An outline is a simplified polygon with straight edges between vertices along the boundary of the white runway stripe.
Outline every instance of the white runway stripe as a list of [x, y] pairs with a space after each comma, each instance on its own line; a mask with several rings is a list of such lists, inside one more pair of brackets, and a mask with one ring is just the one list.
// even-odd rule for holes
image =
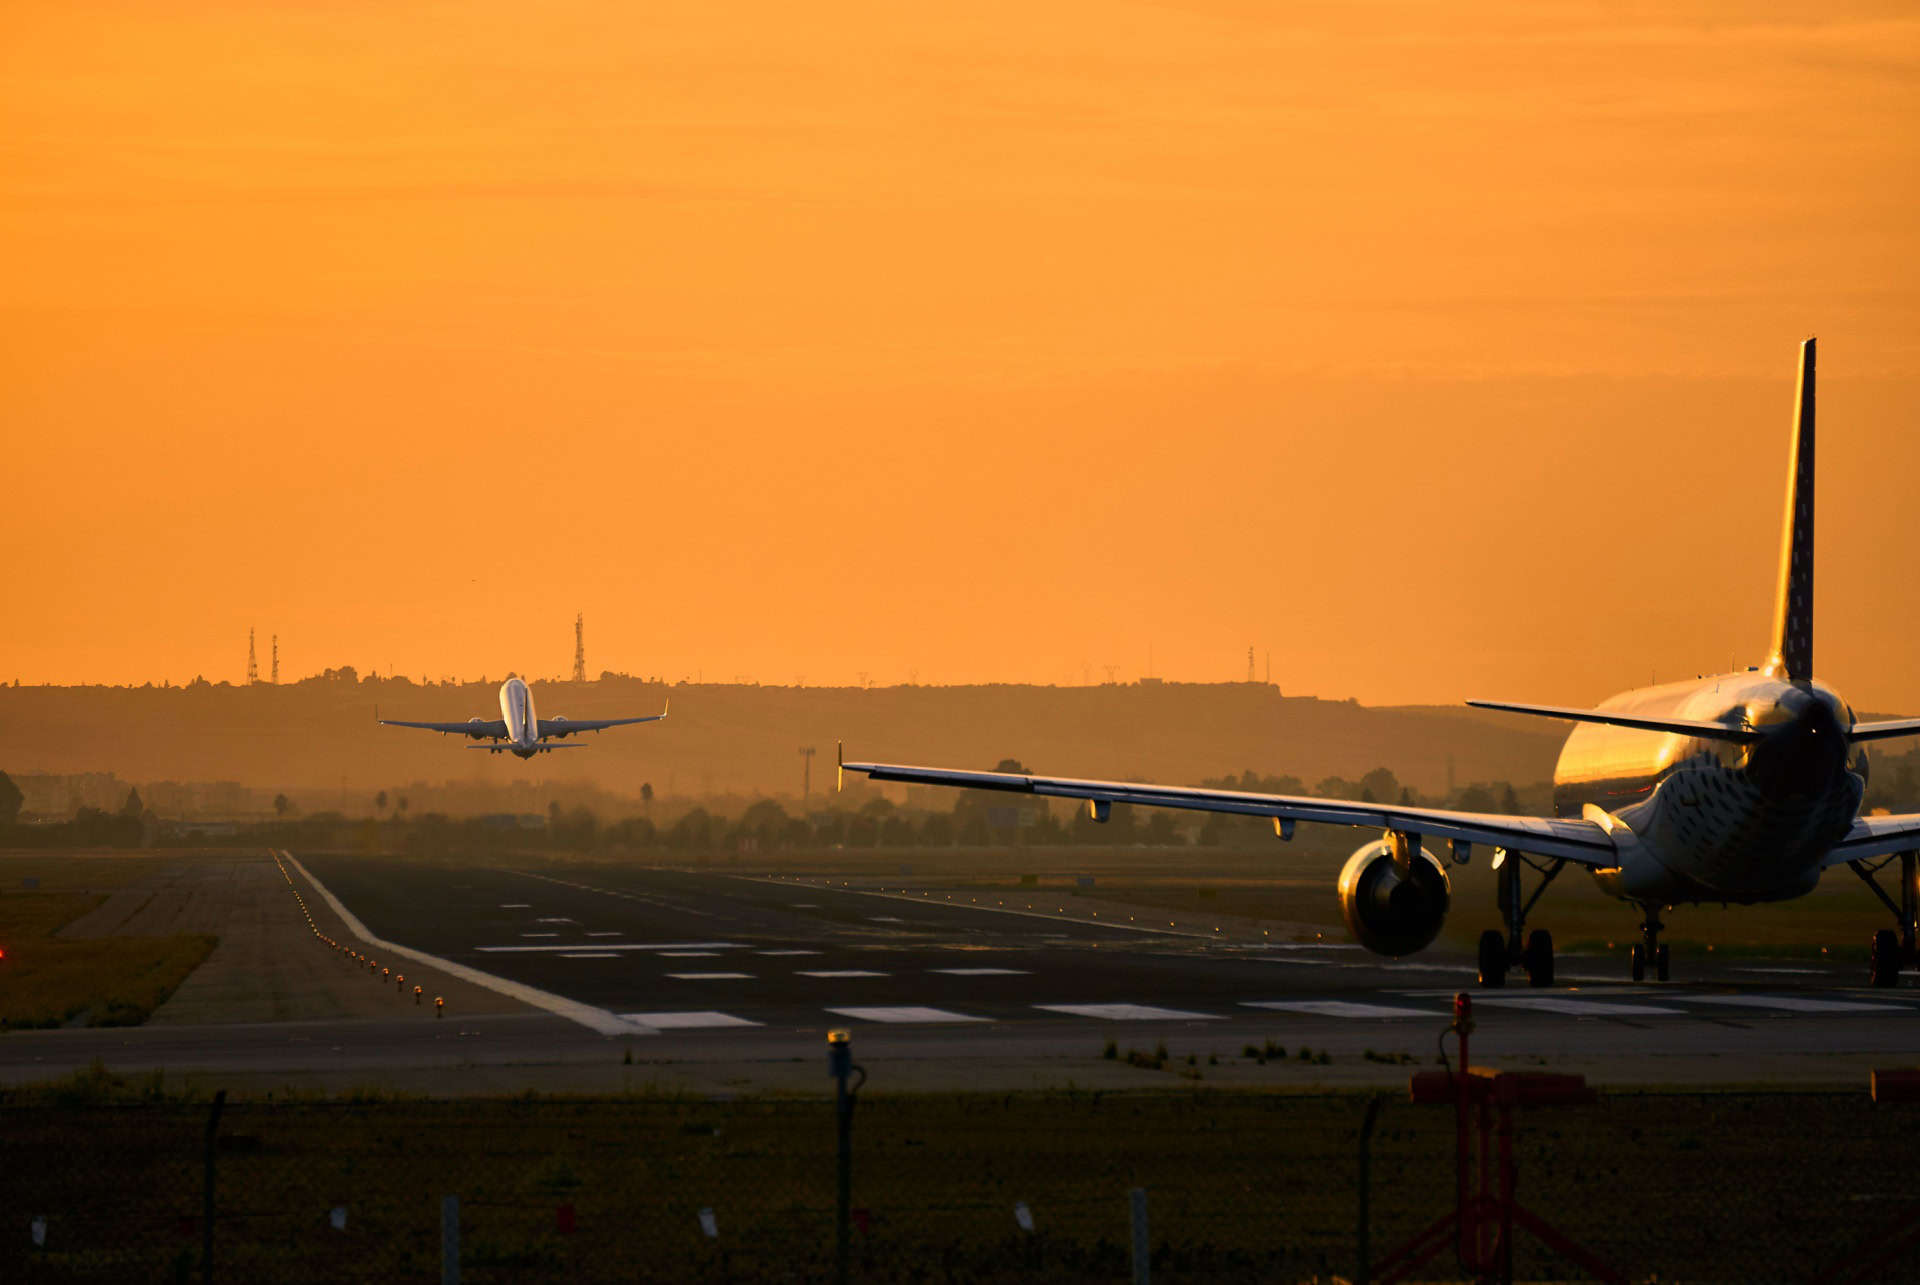
[[823, 952], [815, 949], [767, 949], [754, 952], [758, 955], [766, 957], [808, 956], [817, 956]]
[[799, 971], [795, 975], [821, 979], [840, 979], [886, 977], [888, 973], [865, 970], [826, 970], [824, 971]]
[[825, 1011], [853, 1019], [887, 1023], [963, 1023], [982, 1022], [988, 1020], [937, 1008], [917, 1006], [890, 1006], [886, 1007], [829, 1007]]
[[667, 973], [666, 977], [677, 980], [693, 980], [697, 981], [712, 980], [747, 980], [752, 979], [753, 975], [739, 972], [697, 972], [695, 973]]
[[582, 951], [578, 952], [562, 952], [559, 957], [565, 959], [613, 959], [622, 957], [616, 953], [603, 951]]
[[499, 909], [522, 909], [531, 908], [529, 903], [500, 903]]
[[[604, 943], [598, 948], [608, 950], [657, 952], [679, 950], [722, 950], [736, 948], [737, 944], [729, 942], [683, 942], [679, 943]], [[497, 945], [473, 947], [475, 951], [483, 953], [519, 953], [561, 951], [576, 948], [571, 946], [551, 945]]]
[[977, 968], [944, 968], [928, 970], [933, 973], [954, 976], [1006, 976], [1029, 975], [1029, 970], [987, 967]]
[[537, 932], [522, 932], [520, 935], [525, 938], [554, 938], [560, 935], [556, 932], [550, 931], [541, 931]]
[[759, 1026], [761, 1023], [714, 1011], [678, 1011], [674, 1012], [630, 1013], [621, 1016], [659, 1029], [686, 1029]]
[[590, 931], [585, 934], [591, 938], [605, 938], [622, 936], [623, 932], [616, 930], [608, 931]]
[[1198, 1019], [1217, 1020], [1217, 1015], [1129, 1003], [1109, 1003], [1105, 1004], [1075, 1004], [1033, 1005], [1034, 1009], [1106, 1020], [1191, 1020]]
[[660, 958], [697, 958], [716, 957], [721, 953], [716, 951], [663, 951], [658, 953]]
[[1577, 1016], [1656, 1016], [1685, 1015], [1682, 1009], [1642, 1004], [1627, 1004], [1568, 999], [1546, 996], [1502, 996], [1475, 994], [1474, 1004], [1527, 1009]]
[[1241, 1001], [1242, 1006], [1280, 1011], [1298, 1012], [1322, 1016], [1361, 1019], [1386, 1018], [1431, 1018], [1445, 1015], [1437, 1009], [1418, 1009], [1342, 1001]]
[[1847, 1000], [1810, 999], [1794, 997], [1753, 995], [1696, 994], [1683, 997], [1688, 1001], [1807, 1013], [1828, 1013], [1912, 1010], [1906, 1005]]

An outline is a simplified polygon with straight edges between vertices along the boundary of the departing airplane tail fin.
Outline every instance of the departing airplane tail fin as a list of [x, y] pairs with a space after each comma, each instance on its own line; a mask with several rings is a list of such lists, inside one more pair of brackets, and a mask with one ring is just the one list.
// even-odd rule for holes
[[1802, 343], [1790, 457], [1791, 472], [1784, 519], [1772, 651], [1765, 669], [1770, 676], [1790, 680], [1811, 680], [1813, 673], [1815, 486], [1815, 339], [1810, 337]]

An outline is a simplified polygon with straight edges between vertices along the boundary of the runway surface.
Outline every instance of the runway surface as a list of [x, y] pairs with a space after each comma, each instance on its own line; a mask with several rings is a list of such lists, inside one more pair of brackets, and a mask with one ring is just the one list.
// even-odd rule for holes
[[[1182, 1083], [1099, 1057], [1105, 1043], [1222, 1058], [1210, 1082], [1302, 1085], [1404, 1082], [1403, 1058], [1431, 1064], [1456, 991], [1474, 990], [1477, 1059], [1586, 1071], [1601, 1083], [1863, 1083], [1871, 1067], [1920, 1064], [1920, 988], [1868, 989], [1853, 959], [1825, 966], [1800, 960], [1677, 960], [1682, 979], [1668, 985], [1629, 985], [1622, 960], [1562, 955], [1558, 987], [1475, 991], [1471, 960], [1444, 952], [1387, 962], [1344, 942], [1300, 945], [1089, 921], [1091, 905], [1047, 894], [865, 889], [825, 882], [632, 867], [463, 868], [341, 856], [303, 856], [308, 869], [376, 936], [631, 1019], [647, 1035], [609, 1038], [547, 1013], [194, 1028], [15, 1032], [0, 1041], [0, 1080], [42, 1079], [100, 1058], [116, 1070], [158, 1067], [335, 1086], [375, 1077], [420, 1092], [499, 1092], [529, 1086], [593, 1092], [633, 1085], [627, 1055], [656, 1086], [819, 1092], [824, 1032], [846, 1026], [869, 1063], [886, 1062], [895, 1087], [940, 1088]], [[1238, 1059], [1243, 1045], [1268, 1042], [1330, 1054], [1332, 1065], [1275, 1070]]]
[[[448, 870], [344, 858], [314, 858], [309, 867], [379, 935], [671, 1031], [862, 1025], [953, 1026], [1069, 1021], [1081, 1024], [1301, 1022], [1430, 1025], [1445, 1018], [1456, 990], [1473, 986], [1470, 962], [1445, 955], [1387, 962], [1346, 943], [1299, 945], [1226, 941], [1091, 921], [1069, 904], [1014, 894], [886, 891], [798, 880], [650, 869]], [[1665, 1041], [1676, 1026], [1703, 1025], [1733, 1033], [1789, 1021], [1860, 1029], [1866, 1043], [1920, 1049], [1920, 988], [1877, 991], [1859, 985], [1852, 962], [1825, 967], [1790, 961], [1681, 962], [1699, 974], [1669, 985], [1629, 985], [1621, 961], [1566, 956], [1556, 988], [1477, 992], [1483, 1025], [1537, 1030], [1602, 1020], [1622, 1043]]]

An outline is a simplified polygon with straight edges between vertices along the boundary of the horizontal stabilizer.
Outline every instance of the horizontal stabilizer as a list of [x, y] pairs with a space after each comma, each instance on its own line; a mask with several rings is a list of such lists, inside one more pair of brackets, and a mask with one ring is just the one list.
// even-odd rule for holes
[[1855, 724], [1849, 733], [1849, 739], [1856, 742], [1914, 735], [1920, 735], [1920, 719], [1903, 719]]
[[517, 748], [530, 748], [537, 752], [549, 752], [555, 750], [574, 748], [588, 748], [584, 743], [547, 743], [543, 742], [530, 747], [517, 747], [511, 743], [503, 744], [475, 744], [464, 747], [469, 749], [484, 750], [494, 753], [512, 753]]
[[1610, 711], [1475, 700], [1468, 700], [1468, 705], [1478, 708], [1552, 718], [1569, 721], [1594, 723], [1654, 732], [1741, 743], [1752, 743], [1763, 739], [1765, 732], [1759, 729], [1707, 721], [1669, 718], [1651, 718]]

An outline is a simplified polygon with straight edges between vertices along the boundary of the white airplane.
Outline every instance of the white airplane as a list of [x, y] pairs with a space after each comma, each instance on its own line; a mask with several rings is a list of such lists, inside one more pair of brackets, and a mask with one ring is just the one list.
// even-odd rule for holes
[[[1524, 927], [1543, 890], [1568, 865], [1584, 867], [1603, 891], [1640, 907], [1642, 942], [1630, 949], [1631, 976], [1668, 980], [1671, 962], [1658, 913], [1678, 903], [1758, 903], [1795, 899], [1813, 890], [1825, 869], [1846, 864], [1893, 914], [1897, 927], [1875, 933], [1869, 958], [1873, 985], [1894, 986], [1903, 966], [1914, 966], [1920, 925], [1920, 814], [1859, 816], [1868, 770], [1864, 742], [1920, 734], [1920, 718], [1861, 723], [1837, 693], [1813, 678], [1815, 340], [1802, 343], [1772, 650], [1763, 666], [1623, 693], [1590, 710], [1472, 700], [1474, 706], [1575, 722], [1555, 767], [1554, 817], [1519, 817], [1302, 797], [867, 763], [841, 764], [875, 779], [1084, 799], [1094, 820], [1105, 821], [1114, 802], [1270, 817], [1282, 840], [1302, 821], [1380, 828], [1385, 835], [1354, 852], [1337, 880], [1343, 916], [1354, 938], [1374, 953], [1402, 957], [1433, 942], [1452, 903], [1446, 866], [1421, 844], [1424, 837], [1447, 840], [1451, 862], [1466, 865], [1474, 844], [1491, 845], [1503, 929], [1486, 929], [1478, 943], [1479, 981], [1501, 987], [1510, 967], [1524, 967], [1534, 987], [1552, 984], [1555, 960], [1550, 932]], [[1889, 865], [1898, 868], [1898, 891], [1890, 896], [1875, 877]], [[1522, 883], [1528, 868], [1540, 876], [1529, 896]]]
[[490, 744], [469, 746], [495, 753], [507, 752], [524, 759], [560, 748], [577, 748], [582, 746], [550, 743], [585, 731], [597, 732], [617, 726], [657, 721], [667, 716], [666, 706], [659, 715], [605, 720], [570, 720], [564, 716], [541, 720], [536, 714], [533, 696], [525, 680], [510, 676], [502, 685], [498, 695], [503, 718], [491, 720], [474, 717], [464, 722], [416, 722], [377, 719], [381, 725], [415, 728], [460, 735]]

